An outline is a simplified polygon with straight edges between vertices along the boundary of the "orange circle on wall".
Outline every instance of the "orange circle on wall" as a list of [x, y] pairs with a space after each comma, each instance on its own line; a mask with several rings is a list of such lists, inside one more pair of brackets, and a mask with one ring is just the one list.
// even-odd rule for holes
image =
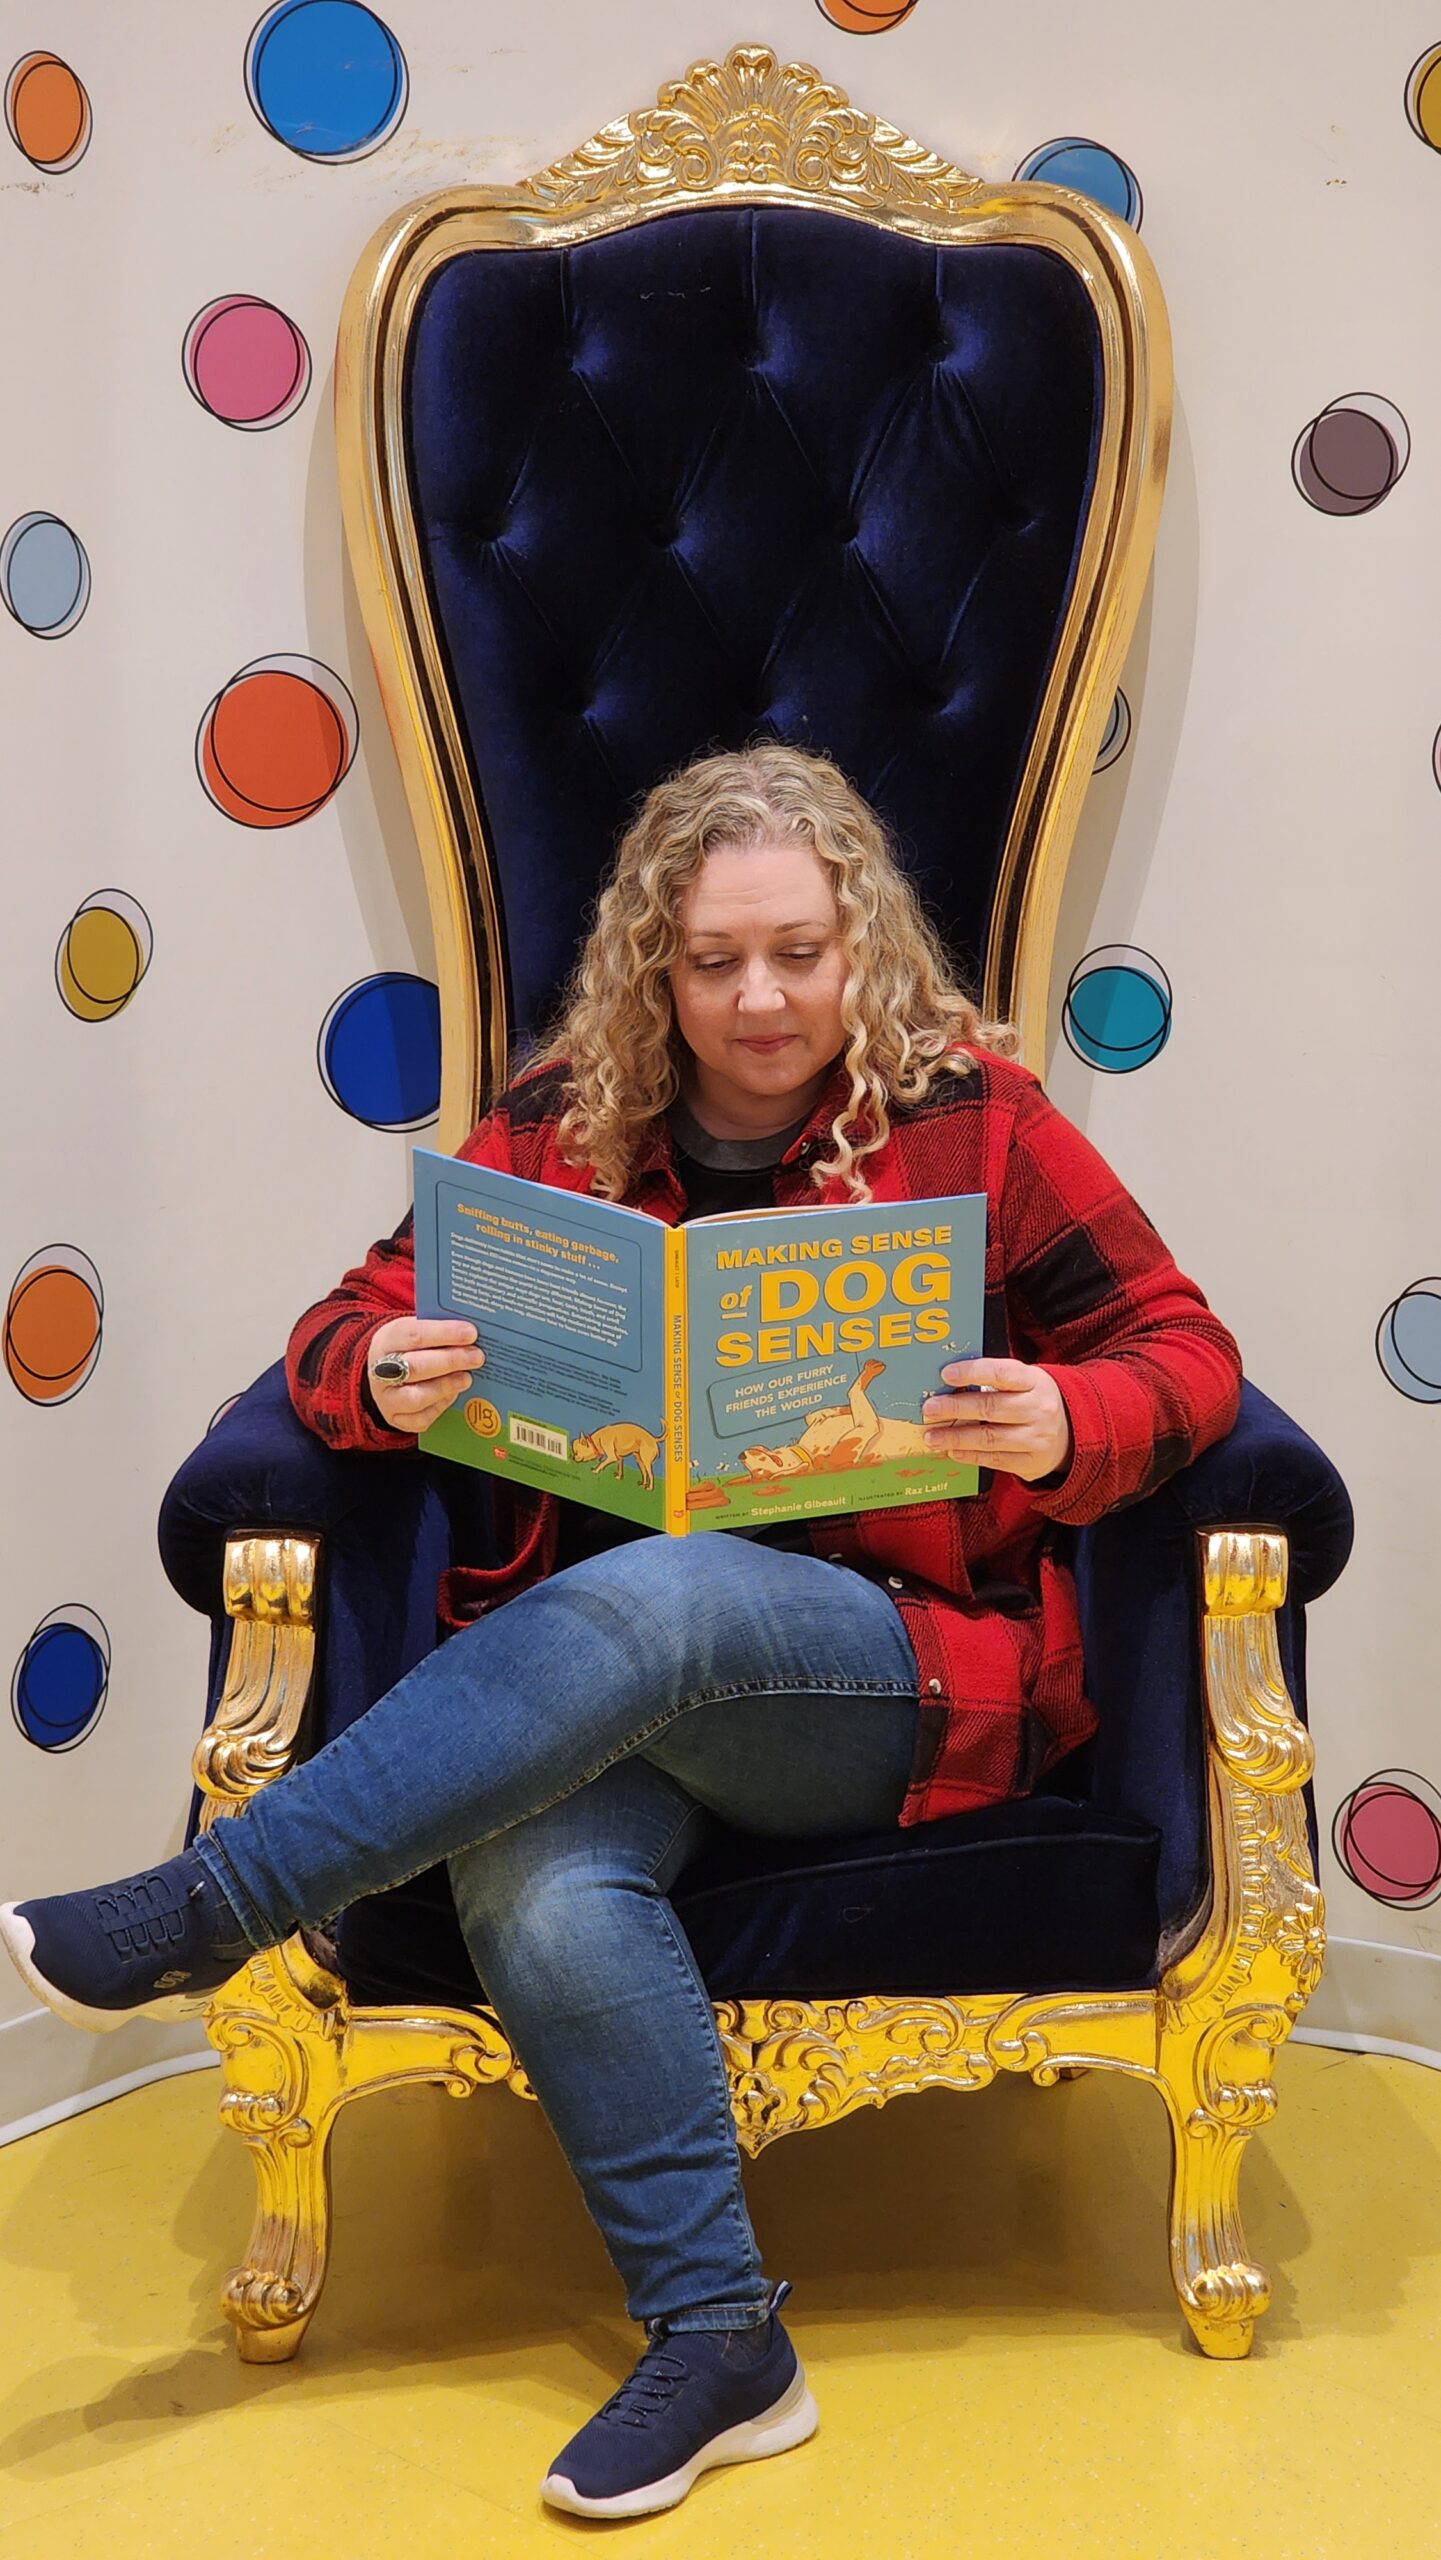
[[16, 63], [7, 80], [5, 104], [7, 126], [18, 147], [31, 163], [49, 173], [64, 173], [78, 162], [90, 140], [91, 113], [88, 95], [73, 69], [49, 52], [33, 52]]
[[824, 17], [842, 31], [863, 35], [888, 31], [901, 23], [915, 7], [917, 0], [816, 0]]
[[348, 771], [358, 740], [358, 714], [342, 680], [316, 659], [274, 656], [243, 669], [219, 693], [206, 711], [197, 740], [197, 764], [203, 784], [214, 805], [233, 820], [257, 828], [289, 826], [314, 814], [328, 800]]
[[4, 1359], [11, 1381], [28, 1401], [47, 1405], [66, 1400], [84, 1384], [99, 1353], [103, 1307], [99, 1278], [88, 1258], [73, 1248], [55, 1245], [30, 1258], [12, 1285], [4, 1321]]

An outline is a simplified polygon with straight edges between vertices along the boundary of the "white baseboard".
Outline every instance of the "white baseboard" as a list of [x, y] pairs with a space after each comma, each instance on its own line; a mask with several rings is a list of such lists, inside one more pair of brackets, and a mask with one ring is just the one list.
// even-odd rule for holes
[[1357, 2051], [1391, 2054], [1441, 2070], [1441, 1955], [1375, 1942], [1330, 1938], [1322, 1982], [1306, 2007], [1303, 2023], [1294, 2030], [1295, 2040]]
[[92, 2036], [70, 2026], [42, 2007], [0, 2024], [0, 2146], [157, 2079], [215, 2064], [218, 2059], [197, 2021], [167, 2022], [138, 2018], [105, 2036]]

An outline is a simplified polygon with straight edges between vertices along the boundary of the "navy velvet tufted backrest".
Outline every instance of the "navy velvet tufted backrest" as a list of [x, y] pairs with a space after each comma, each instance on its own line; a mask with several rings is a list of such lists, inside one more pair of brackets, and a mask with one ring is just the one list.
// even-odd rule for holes
[[407, 459], [423, 569], [491, 852], [505, 938], [509, 1023], [522, 1044], [542, 1023], [573, 956], [585, 909], [638, 794], [693, 755], [765, 732], [831, 752], [887, 820], [959, 959], [978, 975], [996, 878], [1072, 578], [1094, 469], [1102, 393], [1098, 327], [1082, 284], [1059, 255], [1018, 244], [932, 245], [837, 214], [774, 205], [669, 214], [568, 248], [472, 250], [443, 264], [426, 285], [407, 343]]

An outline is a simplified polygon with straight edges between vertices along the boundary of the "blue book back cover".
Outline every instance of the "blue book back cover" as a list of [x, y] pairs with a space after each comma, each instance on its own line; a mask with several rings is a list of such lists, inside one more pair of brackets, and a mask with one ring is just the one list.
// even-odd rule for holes
[[666, 1228], [643, 1214], [592, 1197], [546, 1192], [522, 1179], [418, 1148], [414, 1151], [416, 1308], [421, 1317], [464, 1317], [475, 1324], [486, 1357], [466, 1393], [421, 1438], [421, 1447], [532, 1487], [557, 1492], [654, 1529], [664, 1527], [663, 1330]]
[[972, 1494], [979, 1488], [976, 1468], [924, 1447], [921, 1398], [942, 1388], [941, 1364], [979, 1355], [982, 1340], [986, 1197], [980, 1195], [798, 1212], [773, 1211], [693, 1222], [686, 1230], [690, 1436], [687, 1505], [690, 1527], [732, 1528]]

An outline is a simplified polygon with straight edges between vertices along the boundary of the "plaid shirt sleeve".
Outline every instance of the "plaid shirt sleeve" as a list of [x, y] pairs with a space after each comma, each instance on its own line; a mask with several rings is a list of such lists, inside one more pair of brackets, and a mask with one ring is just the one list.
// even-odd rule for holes
[[[363, 1263], [347, 1271], [335, 1289], [305, 1312], [291, 1331], [286, 1356], [287, 1383], [294, 1408], [306, 1426], [335, 1449], [414, 1452], [418, 1444], [413, 1433], [394, 1430], [382, 1420], [369, 1392], [365, 1357], [371, 1335], [381, 1323], [415, 1310], [413, 1215], [409, 1212], [394, 1233], [372, 1245]], [[506, 1113], [497, 1109], [480, 1125], [459, 1152], [466, 1160], [508, 1171], [511, 1160]]]
[[1098, 1152], [1029, 1079], [1014, 1124], [1000, 1208], [1008, 1315], [1016, 1354], [1051, 1373], [1067, 1406], [1075, 1444], [1065, 1475], [1026, 1487], [1034, 1507], [1058, 1522], [1080, 1526], [1150, 1493], [1231, 1429], [1238, 1408], [1241, 1366], [1237, 1345], [1193, 1281], [1181, 1273], [1151, 1223]]

